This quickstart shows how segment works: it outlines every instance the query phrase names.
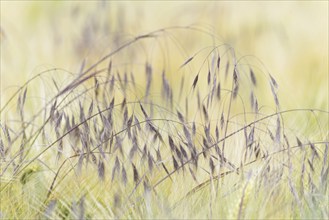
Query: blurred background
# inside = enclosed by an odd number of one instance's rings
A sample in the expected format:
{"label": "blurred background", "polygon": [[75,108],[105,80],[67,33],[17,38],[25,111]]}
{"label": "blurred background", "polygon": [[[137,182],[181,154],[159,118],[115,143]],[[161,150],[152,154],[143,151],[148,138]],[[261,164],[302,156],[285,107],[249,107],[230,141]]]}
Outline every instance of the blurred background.
{"label": "blurred background", "polygon": [[90,64],[133,37],[159,29],[174,26],[192,26],[213,35],[213,37],[205,36],[199,33],[193,34],[176,35],[177,42],[182,45],[183,57],[179,52],[172,54],[169,59],[176,60],[176,56],[181,64],[188,57],[206,46],[213,45],[216,37],[216,44],[227,43],[234,47],[238,58],[250,54],[261,61],[257,64],[268,70],[277,80],[280,86],[279,95],[283,108],[315,108],[328,109],[328,1],[200,1],[187,2],[183,1],[132,1],[114,2],[106,1],[1,1],[1,98],[3,102],[22,84],[28,79],[44,70],[56,67],[65,69],[72,72],[78,72],[84,59]]}

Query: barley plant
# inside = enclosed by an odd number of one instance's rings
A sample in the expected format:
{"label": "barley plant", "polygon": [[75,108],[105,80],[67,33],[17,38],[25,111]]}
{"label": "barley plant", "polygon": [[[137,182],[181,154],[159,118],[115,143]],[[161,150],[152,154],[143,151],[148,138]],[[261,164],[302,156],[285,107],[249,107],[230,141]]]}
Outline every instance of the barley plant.
{"label": "barley plant", "polygon": [[[45,53],[58,53],[62,55],[52,62],[67,61],[71,64],[64,67],[36,62],[40,65],[24,72],[24,68],[14,62],[22,58],[17,49],[15,56],[6,50],[9,44],[17,44],[12,37],[15,32],[1,22],[1,75],[0,170],[0,217],[6,219],[223,219],[328,219],[328,150],[328,84],[323,83],[317,88],[304,86],[303,96],[318,100],[318,104],[310,101],[311,105],[293,105],[294,97],[298,92],[283,93],[285,87],[294,88],[294,83],[304,79],[301,75],[287,81],[276,79],[279,74],[274,72],[258,57],[243,54],[219,34],[206,24],[187,22],[164,27],[159,22],[158,27],[149,31],[131,31],[127,18],[132,11],[117,3],[105,2],[53,3],[41,13],[49,13],[53,10],[54,16],[47,14],[42,18],[53,18],[51,22],[41,25],[52,24],[52,28],[46,29],[51,36],[42,39],[55,47]],[[15,79],[20,85],[15,87],[5,82],[13,81],[9,65],[15,66],[11,71],[19,72],[21,77]],[[31,14],[42,9],[36,9],[41,3],[31,4]],[[9,6],[1,3],[2,14]],[[39,43],[31,44],[37,50]],[[319,81],[324,81],[329,77],[323,76]],[[28,62],[33,62],[31,57],[27,56]],[[287,66],[299,65],[288,62]],[[219,18],[225,19],[225,14]]]}

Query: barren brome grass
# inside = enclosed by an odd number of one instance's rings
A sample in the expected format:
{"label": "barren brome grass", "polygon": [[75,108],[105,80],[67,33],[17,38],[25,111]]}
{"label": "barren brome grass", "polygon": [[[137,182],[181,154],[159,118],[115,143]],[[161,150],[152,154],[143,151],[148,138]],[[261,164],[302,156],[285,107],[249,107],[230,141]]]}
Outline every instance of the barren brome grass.
{"label": "barren brome grass", "polygon": [[[177,32],[200,34],[217,38],[193,26],[162,29],[134,37],[128,41],[118,45],[97,61],[84,60],[77,73],[57,68],[38,73],[18,89],[1,107],[0,153],[1,157],[1,218],[101,219],[120,218],[223,218],[244,219],[261,218],[328,218],[328,124],[317,122],[318,128],[323,133],[315,138],[308,137],[284,125],[286,119],[298,112],[316,121],[328,118],[328,112],[320,109],[282,109],[280,105],[280,86],[275,79],[275,74],[270,73],[251,57],[237,57],[235,49],[227,44],[201,45],[197,52],[185,55],[179,60],[170,59],[172,50],[165,51],[161,46],[174,47],[171,36]],[[138,58],[138,63],[126,54],[140,54],[156,43],[148,59]],[[50,93],[38,100],[33,99],[42,88],[43,83]],[[263,104],[264,96],[270,98]],[[15,112],[12,107],[15,102],[17,107]],[[167,61],[159,64],[158,59]]]}

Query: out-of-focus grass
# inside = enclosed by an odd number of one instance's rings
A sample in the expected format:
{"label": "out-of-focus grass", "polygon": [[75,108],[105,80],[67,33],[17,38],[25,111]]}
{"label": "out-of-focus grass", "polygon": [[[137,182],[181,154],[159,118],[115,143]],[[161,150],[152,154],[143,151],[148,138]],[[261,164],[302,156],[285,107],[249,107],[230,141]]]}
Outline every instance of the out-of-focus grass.
{"label": "out-of-focus grass", "polygon": [[[43,98],[50,97],[58,92],[54,86],[52,80],[56,81],[60,87],[74,78],[69,72],[78,73],[84,60],[87,67],[111,51],[138,35],[166,27],[179,26],[189,26],[199,30],[197,31],[182,29],[164,33],[165,38],[153,39],[144,44],[132,45],[133,50],[128,50],[113,58],[114,67],[128,72],[134,71],[136,79],[142,84],[144,79],[144,65],[146,60],[152,63],[152,67],[159,71],[165,66],[172,85],[179,89],[176,73],[188,75],[187,79],[192,79],[204,60],[195,58],[188,68],[177,71],[177,67],[202,48],[224,43],[230,44],[235,50],[238,58],[250,54],[240,64],[252,66],[261,80],[258,82],[266,82],[268,72],[275,77],[279,85],[278,93],[282,109],[305,108],[328,110],[328,1],[310,2],[305,1],[297,2],[145,2],[60,2],[52,1],[42,2],[1,1],[1,108],[16,90],[29,79],[42,71],[53,68],[66,69],[52,72],[37,80],[28,89],[29,94],[40,94],[29,98],[25,111],[27,118],[38,110]],[[324,207],[328,199],[321,195],[306,194],[303,204],[309,208],[304,212],[298,211],[298,205],[290,206],[295,201],[287,182],[275,182],[276,175],[274,171],[271,177],[275,179],[259,192],[256,178],[242,179],[237,175],[231,175],[224,179],[219,190],[214,197],[216,183],[211,182],[208,187],[201,188],[190,195],[186,196],[195,185],[192,176],[175,175],[174,182],[167,181],[157,189],[158,195],[147,197],[140,186],[130,200],[126,198],[126,192],[121,192],[120,183],[108,181],[100,185],[94,169],[89,166],[78,176],[75,171],[68,174],[60,173],[58,187],[52,194],[51,199],[57,200],[58,217],[64,217],[65,213],[75,211],[77,217],[82,205],[95,208],[84,215],[95,219],[116,216],[128,218],[208,218],[215,217],[226,218],[239,216],[239,208],[243,207],[243,218],[298,218],[328,216],[328,209]],[[2,192],[0,214],[12,218],[33,217],[48,208],[43,203],[57,167],[45,171],[45,167],[40,163],[22,173],[28,173],[13,180],[10,172],[0,178],[2,186],[12,181],[12,187]],[[328,141],[328,114],[319,114],[314,117],[313,113],[294,112],[282,116],[289,133],[303,137],[303,141]],[[258,85],[259,100],[263,104],[264,112],[274,112],[273,99],[270,92],[268,84]],[[1,122],[10,121],[15,114],[15,100],[1,115]],[[294,179],[301,173],[303,153],[299,152],[294,155],[295,172]],[[123,196],[119,204],[129,201],[130,208],[126,211],[115,209],[115,198],[120,192]],[[227,141],[227,146],[237,146],[242,145],[243,134],[239,134],[232,140]],[[228,152],[229,157],[236,155],[236,162],[240,160],[242,153],[236,149]],[[254,172],[261,172],[265,165],[261,163],[253,166]],[[50,153],[43,155],[45,160],[56,161]],[[36,142],[34,155],[42,149],[42,145]],[[130,193],[135,187],[134,182],[129,182],[127,188]],[[199,179],[207,179],[207,173],[199,173]],[[62,170],[68,170],[74,165],[67,163]],[[275,120],[267,122],[270,129],[274,127]],[[197,56],[205,57],[209,51],[203,51]],[[135,91],[137,96],[142,96],[144,91]],[[236,118],[237,128],[242,116]],[[265,137],[262,144],[271,143]],[[152,176],[157,182],[162,177]],[[76,105],[71,112],[79,111]],[[295,142],[294,137],[289,137],[290,142]],[[161,81],[153,83],[160,87]],[[200,31],[212,34],[213,38]],[[317,161],[316,168],[320,167],[321,163]],[[116,100],[123,98],[119,94]],[[242,112],[234,108],[237,114]],[[324,146],[319,152],[323,154]],[[20,129],[19,125],[12,128]],[[189,108],[194,108],[195,102]],[[312,202],[316,196],[317,202]]]}
{"label": "out-of-focus grass", "polygon": [[[328,1],[272,2],[193,2],[188,4],[181,2],[88,2],[79,3],[50,1],[42,3],[38,2],[2,1],[1,6],[1,53],[2,94],[6,94],[4,89],[14,84],[20,84],[39,71],[53,66],[73,70],[78,70],[77,64],[86,57],[99,57],[112,47],[109,40],[116,33],[118,41],[122,41],[128,37],[165,27],[176,25],[187,25],[194,24],[213,33],[226,43],[230,43],[240,55],[253,55],[260,59],[271,73],[275,75],[281,87],[280,92],[281,99],[288,108],[299,106],[310,107],[328,108],[328,45]],[[193,41],[198,39],[192,38],[183,40],[188,44],[188,49],[193,51]],[[100,30],[87,30],[88,26],[94,22],[99,25]],[[88,31],[91,39],[86,45],[82,41]],[[208,39],[203,45],[212,44]],[[293,93],[293,97],[284,95]]]}

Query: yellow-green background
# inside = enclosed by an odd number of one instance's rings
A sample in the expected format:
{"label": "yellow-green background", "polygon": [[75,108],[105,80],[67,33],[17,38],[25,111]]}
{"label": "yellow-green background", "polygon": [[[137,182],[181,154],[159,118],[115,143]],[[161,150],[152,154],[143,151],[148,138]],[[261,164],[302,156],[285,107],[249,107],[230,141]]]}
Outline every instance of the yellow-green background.
{"label": "yellow-green background", "polygon": [[[124,36],[135,36],[157,29],[177,25],[198,25],[217,35],[223,42],[231,44],[236,50],[238,56],[247,55],[254,55],[260,59],[271,73],[276,77],[280,86],[279,96],[287,108],[298,107],[307,107],[328,109],[328,1],[196,1],[134,1],[130,2],[126,1],[103,2],[91,1],[1,1],[1,90],[2,98],[11,91],[8,86],[19,85],[40,71],[52,67],[62,67],[73,72],[78,70],[83,58],[95,53],[99,57],[107,51],[113,49],[106,41],[111,38],[111,33],[120,32]],[[77,54],[74,42],[81,37],[84,24],[92,20],[108,26],[108,33],[104,32],[100,35],[94,36],[96,40],[89,45],[88,50]],[[204,45],[198,44],[199,49]],[[77,10],[80,16],[76,16]]]}

